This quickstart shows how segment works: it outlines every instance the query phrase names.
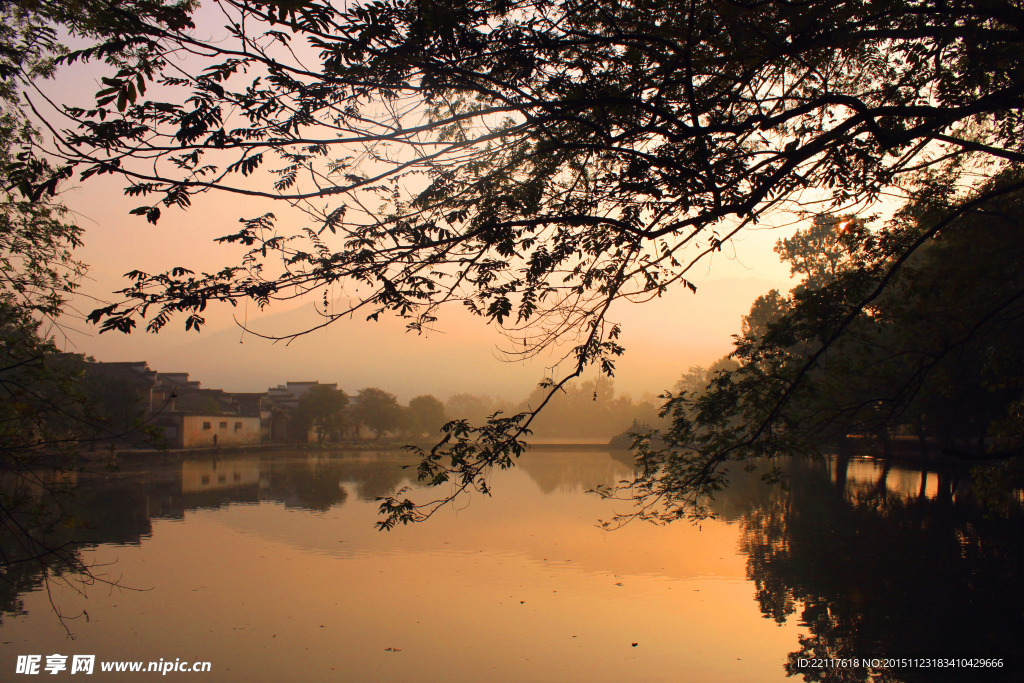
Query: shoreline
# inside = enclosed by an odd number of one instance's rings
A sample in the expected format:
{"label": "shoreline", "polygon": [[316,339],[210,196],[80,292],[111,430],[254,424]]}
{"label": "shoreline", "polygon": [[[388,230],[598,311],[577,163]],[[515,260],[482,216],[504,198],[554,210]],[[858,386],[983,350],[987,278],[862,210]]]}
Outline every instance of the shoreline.
{"label": "shoreline", "polygon": [[[192,448],[149,448],[145,449],[131,448],[102,451],[80,454],[86,462],[94,463],[112,460],[118,462],[130,462],[136,460],[160,460],[170,462],[179,461],[191,457],[220,456],[245,453],[256,453],[267,451],[342,452],[369,451],[402,451],[407,446],[413,446],[429,450],[436,442],[378,441],[367,442],[347,442],[324,444],[293,443],[283,442],[233,445],[212,447],[208,446]],[[606,443],[555,443],[530,443],[527,451],[554,451],[559,450],[582,451],[607,451],[618,450]]]}

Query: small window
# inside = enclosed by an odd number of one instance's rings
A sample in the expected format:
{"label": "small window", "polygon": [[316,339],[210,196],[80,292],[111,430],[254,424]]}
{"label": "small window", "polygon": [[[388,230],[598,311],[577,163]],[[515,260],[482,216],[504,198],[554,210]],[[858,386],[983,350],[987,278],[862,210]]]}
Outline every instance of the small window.
{"label": "small window", "polygon": [[221,483],[225,483],[226,481],[226,475],[222,474],[221,473],[218,477],[218,482]]}
{"label": "small window", "polygon": [[203,422],[203,430],[210,430],[212,426],[210,422]]}
{"label": "small window", "polygon": [[242,480],[241,479],[241,474],[237,472],[233,473],[233,480],[237,482]]}
{"label": "small window", "polygon": [[241,422],[235,422],[234,425],[234,429],[236,432],[241,430],[243,426]]}
{"label": "small window", "polygon": [[222,429],[226,429],[228,427],[228,423],[225,421],[219,423],[219,427]]}
{"label": "small window", "polygon": [[206,485],[210,483],[210,476],[208,475],[202,475],[201,480],[202,485]]}

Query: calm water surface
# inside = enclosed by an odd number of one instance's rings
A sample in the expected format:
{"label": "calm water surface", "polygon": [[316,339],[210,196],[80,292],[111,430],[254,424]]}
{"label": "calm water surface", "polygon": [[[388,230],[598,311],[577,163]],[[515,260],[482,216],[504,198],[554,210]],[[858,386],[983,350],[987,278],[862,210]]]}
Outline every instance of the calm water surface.
{"label": "calm water surface", "polygon": [[[803,464],[792,469],[789,490],[765,489],[752,477],[741,477],[717,505],[719,520],[659,527],[637,522],[610,533],[594,525],[618,510],[585,490],[632,476],[628,453],[535,451],[515,469],[495,476],[493,497],[472,496],[419,526],[377,533],[375,498],[409,484],[402,454],[382,452],[294,453],[189,461],[174,466],[141,468],[79,480],[81,512],[90,526],[82,555],[121,588],[79,585],[36,577],[4,598],[0,679],[10,680],[16,654],[96,654],[98,660],[204,660],[212,662],[211,674],[170,674],[167,678],[215,681],[628,681],[724,681],[817,680],[816,674],[794,668],[799,658],[818,656],[966,655],[1007,657],[1024,636],[1020,516],[985,516],[967,500],[962,479],[864,462]],[[871,671],[859,668],[828,680],[978,680],[970,671]],[[68,640],[50,600],[66,615],[74,640]],[[120,681],[155,674],[106,674]],[[1006,669],[995,680],[1013,680]]]}

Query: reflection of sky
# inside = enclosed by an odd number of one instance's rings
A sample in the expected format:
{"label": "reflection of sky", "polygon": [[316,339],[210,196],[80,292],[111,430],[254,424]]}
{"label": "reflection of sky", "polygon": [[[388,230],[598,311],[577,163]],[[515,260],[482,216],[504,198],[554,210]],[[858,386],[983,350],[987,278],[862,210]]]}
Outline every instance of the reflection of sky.
{"label": "reflection of sky", "polygon": [[[938,479],[935,474],[929,475],[920,471],[892,465],[885,477],[885,487],[887,491],[905,498],[918,497],[921,492],[922,479],[925,485],[923,497],[931,499],[938,494]],[[874,460],[858,459],[849,462],[847,473],[847,487],[850,492],[865,492],[874,489],[881,479],[885,468],[882,462]]]}
{"label": "reflection of sky", "polygon": [[[65,642],[41,592],[25,597],[29,617],[11,619],[3,630],[2,668],[13,654],[39,652],[95,653],[105,658],[209,658],[215,668],[210,680],[782,680],[784,659],[796,637],[795,626],[778,627],[761,617],[745,577],[745,558],[737,553],[738,526],[717,522],[660,527],[637,523],[609,533],[595,527],[596,519],[609,517],[616,507],[580,491],[607,478],[628,477],[629,469],[602,453],[529,453],[525,466],[496,476],[493,497],[472,496],[425,524],[384,534],[373,530],[377,503],[353,496],[319,514],[273,502],[186,511],[182,521],[155,520],[151,537],[136,547],[101,547],[88,558],[100,562],[117,561],[113,568],[126,585],[154,589],[147,592],[91,590],[87,602],[58,587],[55,595],[69,613],[83,605],[91,620],[72,624],[78,640]],[[353,492],[360,482],[348,480],[342,485]],[[385,457],[377,462],[391,467],[396,461]]]}

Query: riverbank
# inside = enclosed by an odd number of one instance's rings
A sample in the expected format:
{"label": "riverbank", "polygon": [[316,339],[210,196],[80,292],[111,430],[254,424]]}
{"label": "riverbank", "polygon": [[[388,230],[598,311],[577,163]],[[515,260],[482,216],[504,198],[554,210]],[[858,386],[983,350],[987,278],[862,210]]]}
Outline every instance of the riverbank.
{"label": "riverbank", "polygon": [[[334,442],[321,444],[276,442],[197,448],[161,449],[157,448],[145,449],[132,448],[83,454],[87,460],[95,462],[145,460],[157,463],[174,462],[193,457],[225,456],[283,450],[312,452],[401,451],[410,445],[429,450],[436,442],[411,443],[403,440],[377,440],[371,441]],[[529,443],[529,451],[602,451],[612,448],[605,442],[565,442],[554,441],[542,443]]]}

